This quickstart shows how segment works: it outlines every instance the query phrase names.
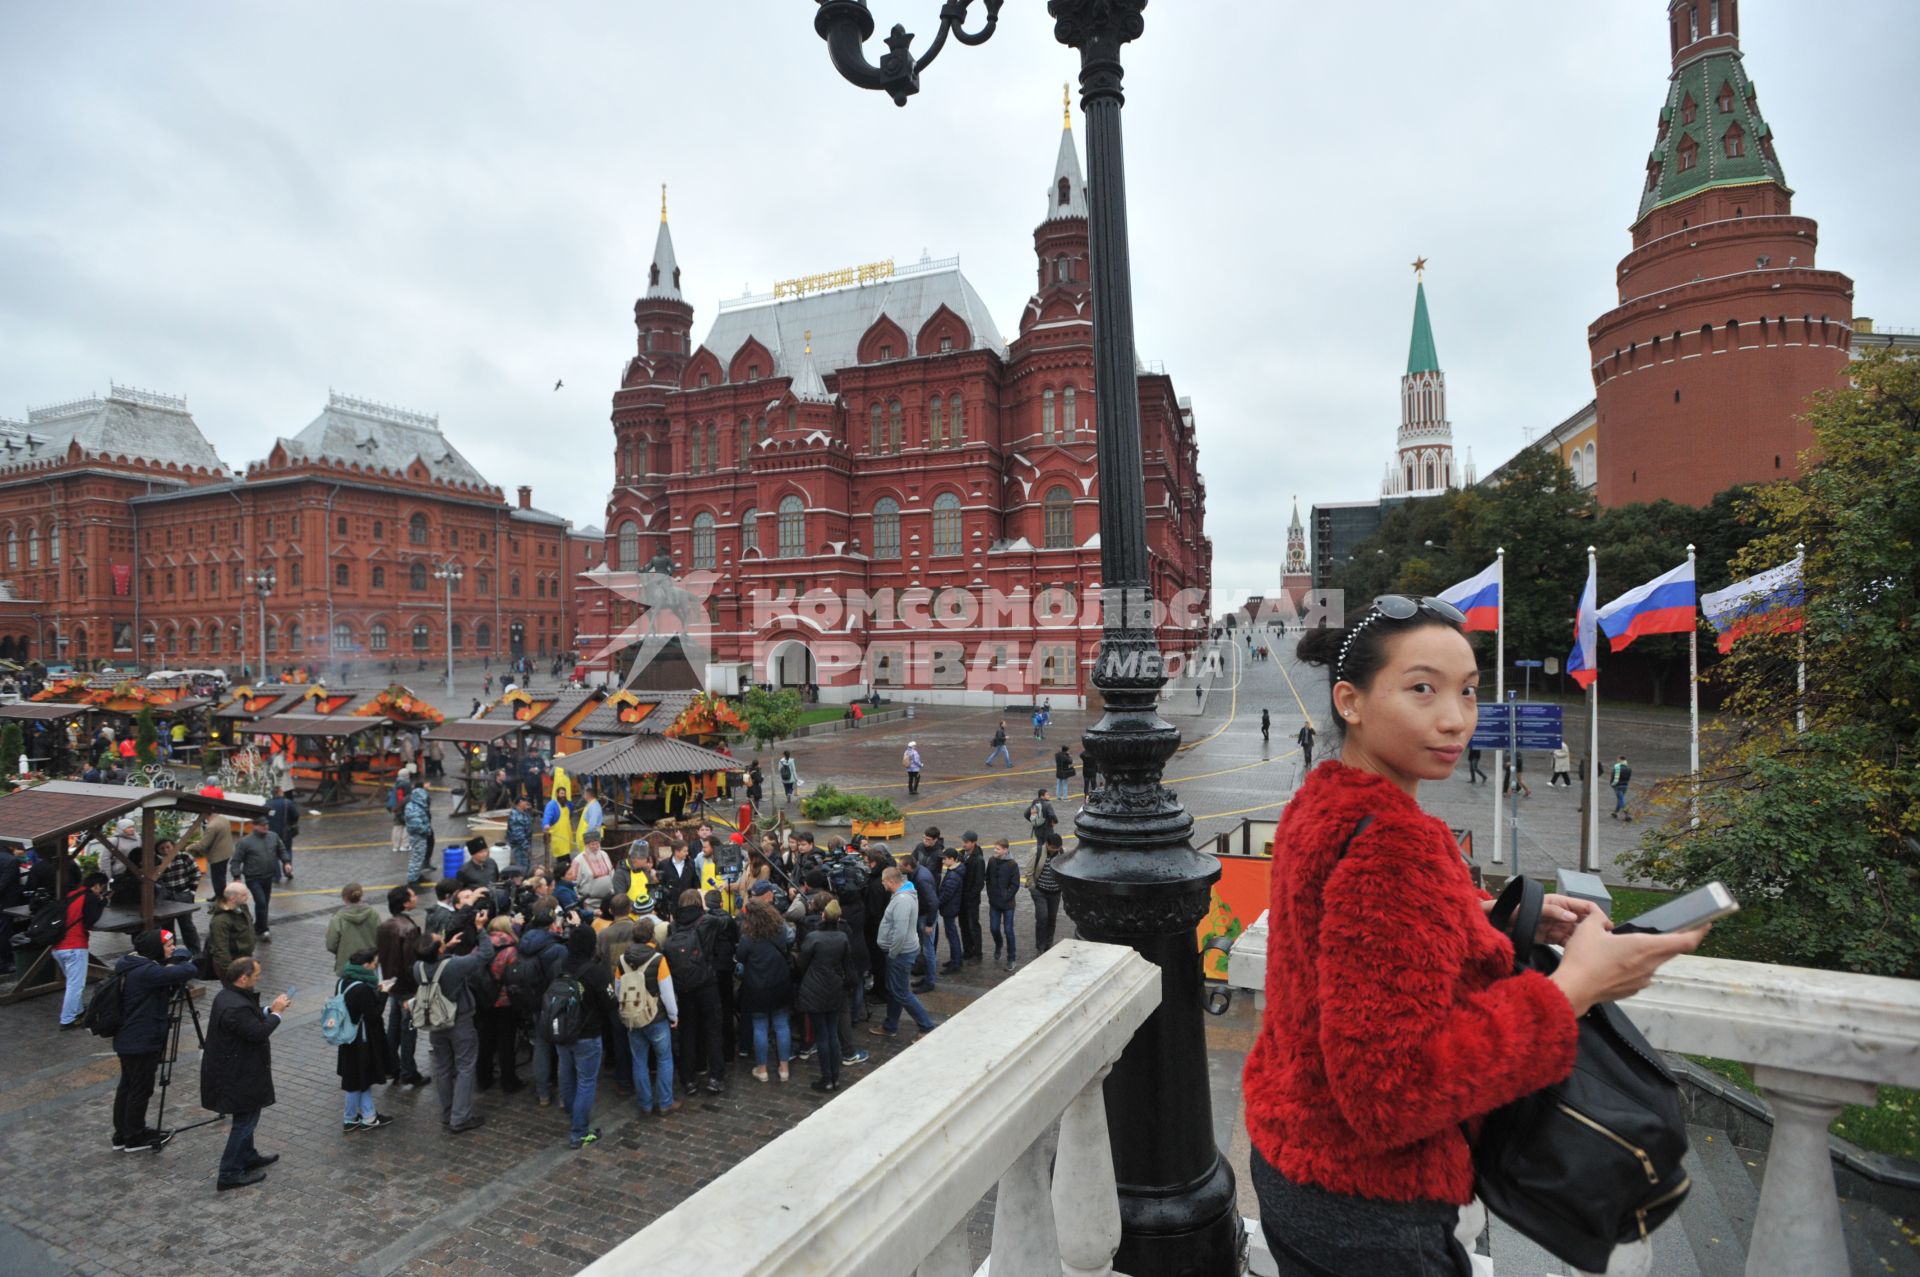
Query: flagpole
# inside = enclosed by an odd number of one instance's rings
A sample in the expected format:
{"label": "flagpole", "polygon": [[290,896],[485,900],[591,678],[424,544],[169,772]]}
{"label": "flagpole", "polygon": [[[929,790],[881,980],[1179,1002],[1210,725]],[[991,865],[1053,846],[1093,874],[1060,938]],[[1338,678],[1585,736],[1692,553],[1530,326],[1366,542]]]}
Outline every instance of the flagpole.
{"label": "flagpole", "polygon": [[[1497,576],[1499,583],[1499,605],[1496,628],[1496,705],[1504,705],[1504,620],[1508,597],[1504,580],[1504,547],[1498,547],[1496,553]],[[1500,792],[1489,783],[1493,809],[1493,841],[1492,864],[1499,865],[1504,864]],[[1494,764],[1489,775],[1503,775],[1503,751],[1495,750]]]}
{"label": "flagpole", "polygon": [[1802,596],[1802,613],[1797,636],[1797,682],[1796,731],[1803,734],[1806,729],[1805,606],[1804,601],[1805,590],[1804,543],[1796,543],[1796,562],[1799,566],[1799,574]]}
{"label": "flagpole", "polygon": [[[1597,686],[1597,674],[1588,684],[1589,764],[1594,773],[1586,779],[1595,798],[1588,808],[1588,837],[1586,843],[1586,853],[1590,862],[1581,867],[1588,872],[1598,872],[1599,857],[1598,794],[1598,778],[1600,771]],[[1587,548],[1590,579],[1595,581],[1594,599],[1597,610],[1599,595],[1597,585],[1597,556],[1595,547],[1591,545]],[[1597,672],[1598,632],[1596,625],[1594,651],[1587,656]]]}
{"label": "flagpole", "polygon": [[[1699,741],[1698,654],[1698,616],[1696,611],[1689,632],[1690,753],[1690,828],[1699,828],[1699,783],[1700,761]],[[1697,601],[1697,571],[1695,546],[1689,542],[1687,549],[1689,574],[1695,582],[1694,589]]]}

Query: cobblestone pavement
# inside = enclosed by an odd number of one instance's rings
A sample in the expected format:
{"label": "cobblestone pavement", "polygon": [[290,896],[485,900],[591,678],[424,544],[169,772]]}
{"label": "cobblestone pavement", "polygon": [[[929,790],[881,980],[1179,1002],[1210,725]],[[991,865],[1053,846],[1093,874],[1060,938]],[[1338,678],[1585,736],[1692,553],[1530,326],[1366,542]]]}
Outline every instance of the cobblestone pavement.
{"label": "cobblestone pavement", "polygon": [[[161,1154],[115,1155],[107,1137],[117,1065],[104,1040],[56,1031],[52,997],[0,1008],[0,1272],[141,1273],[183,1267],[207,1274],[567,1274],[781,1133],[825,1099],[806,1088],[815,1066],[796,1061],[793,1083],[761,1085],[736,1066],[726,1094],[688,1103],[670,1118],[640,1118],[603,1077],[595,1116],[605,1139],[580,1153],[566,1150],[564,1119],[526,1094],[482,1096],[483,1130],[456,1138],[441,1131],[430,1090],[380,1089],[378,1103],[399,1121],[380,1131],[341,1136],[335,1059],[315,1023],[332,979],[322,933],[344,882],[361,881],[375,901],[403,867],[388,845],[389,816],[373,807],[306,817],[296,853],[296,879],[274,893],[274,943],[262,947],[267,991],[299,986],[298,1001],[272,1043],[278,1103],[262,1117],[258,1145],[283,1157],[263,1186],[216,1196],[212,1182],[225,1124],[182,1132]],[[1077,748],[1087,715],[1061,708],[1045,741],[1034,740],[1028,721],[1009,719],[1014,767],[983,767],[997,714],[989,709],[920,709],[914,718],[794,742],[804,779],[894,796],[909,812],[909,835],[936,823],[952,842],[969,827],[988,839],[1025,834],[1019,814],[1038,788],[1052,792],[1051,753],[1063,739]],[[1324,694],[1285,661],[1249,662],[1239,653],[1196,702],[1190,682],[1170,690],[1168,709],[1189,742],[1168,770],[1202,837],[1277,810],[1298,780],[1301,759],[1292,739],[1305,712],[1325,726]],[[1238,1105],[1238,1070],[1257,1023],[1249,1000],[1239,998],[1227,1018],[1208,1020],[1217,1136],[1245,1174]],[[1633,710],[1604,722],[1603,746],[1618,735],[1642,778],[1685,764],[1684,718]],[[1525,866],[1577,857],[1576,800],[1538,784],[1522,815]],[[198,1057],[189,1026],[165,1106],[166,1125],[198,1121]],[[1459,780],[1424,789],[1423,801],[1456,824],[1486,821],[1492,798]],[[924,999],[937,1018],[958,1013],[1006,973],[974,966]],[[873,1061],[847,1072],[854,1081],[912,1047],[912,1035],[886,1042],[855,1031]],[[898,758],[911,739],[928,762],[921,793],[909,799]],[[990,1237],[991,1199],[976,1208],[971,1232],[978,1260]],[[1601,823],[1609,856],[1639,829]],[[126,948],[123,937],[101,937],[96,951],[110,961]],[[1260,708],[1272,710],[1272,742],[1260,741]],[[443,842],[459,837],[458,822],[443,822]],[[1023,902],[1020,929],[1030,938],[1032,922]]]}

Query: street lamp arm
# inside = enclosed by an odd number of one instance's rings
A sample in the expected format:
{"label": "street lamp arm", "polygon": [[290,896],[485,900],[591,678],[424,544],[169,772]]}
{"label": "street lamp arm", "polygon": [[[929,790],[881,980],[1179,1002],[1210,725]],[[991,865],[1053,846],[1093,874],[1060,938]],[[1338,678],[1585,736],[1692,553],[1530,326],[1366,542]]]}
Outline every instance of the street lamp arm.
{"label": "street lamp arm", "polygon": [[940,29],[927,53],[916,60],[910,48],[914,35],[896,23],[885,40],[888,50],[876,65],[868,60],[863,47],[876,28],[866,0],[818,0],[815,24],[816,32],[828,43],[831,61],[844,78],[859,88],[883,90],[901,107],[919,90],[919,73],[937,57],[950,35],[969,47],[982,44],[993,35],[1003,0],[981,0],[986,10],[984,25],[970,32],[964,25],[973,0],[945,0],[940,10]]}

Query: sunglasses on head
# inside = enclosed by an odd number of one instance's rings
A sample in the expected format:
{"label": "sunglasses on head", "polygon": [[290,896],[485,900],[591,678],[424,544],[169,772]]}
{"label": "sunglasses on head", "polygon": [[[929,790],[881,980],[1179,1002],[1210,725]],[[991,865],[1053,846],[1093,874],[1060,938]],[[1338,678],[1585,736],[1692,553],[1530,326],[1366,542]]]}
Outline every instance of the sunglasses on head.
{"label": "sunglasses on head", "polygon": [[1375,598],[1372,605],[1375,611],[1390,620],[1403,621],[1411,619],[1418,613],[1423,611],[1455,624],[1463,625],[1467,622],[1464,614],[1452,604],[1438,597],[1422,597],[1418,599],[1402,595],[1382,595]]}

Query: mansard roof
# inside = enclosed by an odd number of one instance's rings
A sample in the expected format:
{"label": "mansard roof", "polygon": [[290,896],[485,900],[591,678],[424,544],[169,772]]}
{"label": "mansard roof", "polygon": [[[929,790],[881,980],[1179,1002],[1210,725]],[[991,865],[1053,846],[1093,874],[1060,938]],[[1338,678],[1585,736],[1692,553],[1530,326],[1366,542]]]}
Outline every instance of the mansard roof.
{"label": "mansard roof", "polygon": [[25,422],[0,420],[0,472],[64,460],[74,446],[90,456],[143,461],[222,476],[230,473],[194,421],[183,398],[110,384],[110,394],[104,398],[95,396],[31,410]]}
{"label": "mansard roof", "polygon": [[[1006,346],[985,302],[961,272],[958,257],[915,264],[877,282],[781,300],[758,300],[721,309],[701,345],[726,365],[749,339],[758,340],[774,357],[773,376],[795,377],[800,374],[809,330],[814,363],[824,374],[857,364],[859,340],[883,314],[911,335],[943,304],[966,322],[974,349],[989,349],[1005,358]],[[913,353],[903,345],[895,355],[903,359]]]}
{"label": "mansard roof", "polygon": [[362,469],[404,472],[418,456],[434,481],[492,488],[490,482],[441,434],[438,418],[330,392],[327,406],[317,418],[292,439],[282,440],[290,460],[336,460],[359,464]]}
{"label": "mansard roof", "polygon": [[[1773,183],[1790,193],[1774,145],[1772,131],[1760,115],[1753,83],[1747,79],[1740,50],[1723,46],[1685,63],[1673,72],[1665,105],[1660,116],[1662,131],[1649,158],[1649,179],[1643,186],[1636,222],[1658,208],[1711,188]],[[1726,138],[1730,131],[1740,136],[1739,155],[1728,156]],[[1678,157],[1683,146],[1694,151],[1694,163],[1684,171]],[[1687,123],[1685,105],[1690,97],[1694,107],[1694,121]],[[1729,110],[1722,110],[1722,86],[1730,90]]]}

